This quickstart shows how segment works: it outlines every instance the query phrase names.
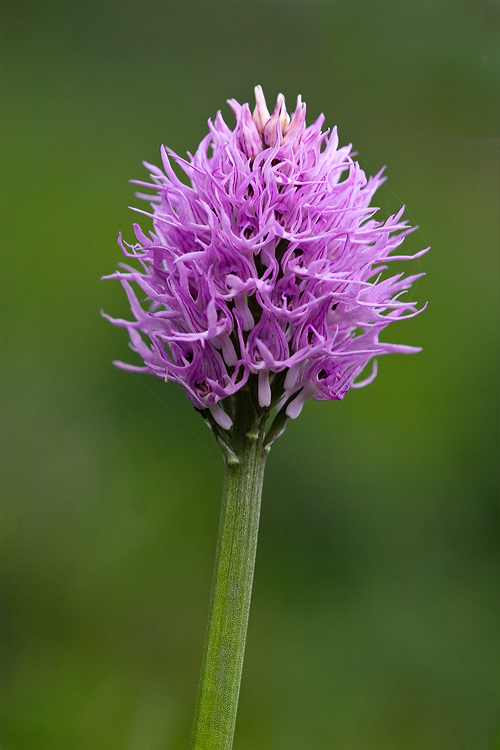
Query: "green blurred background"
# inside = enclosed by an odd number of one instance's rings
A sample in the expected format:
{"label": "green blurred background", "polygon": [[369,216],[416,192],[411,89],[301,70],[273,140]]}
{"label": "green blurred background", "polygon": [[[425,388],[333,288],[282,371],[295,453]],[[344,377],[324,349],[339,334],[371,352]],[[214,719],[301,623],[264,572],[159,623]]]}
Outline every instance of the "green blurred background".
{"label": "green blurred background", "polygon": [[177,385],[113,369],[111,359],[130,359],[126,334],[99,318],[100,307],[117,316],[128,313],[120,285],[98,280],[122,258],[115,241],[120,228],[131,241],[135,200],[129,178],[143,178],[142,158],[158,164],[161,142],[181,153],[195,149],[217,108],[232,122],[226,98],[253,102],[253,85],[261,83],[270,101],[282,90],[291,106],[299,92],[307,103],[309,123],[323,110],[328,125],[338,124],[341,143],[352,142],[369,174],[386,164],[389,179],[374,200],[385,216],[406,202],[409,220],[422,228],[405,242],[409,252],[432,244],[430,255],[398,266],[406,272],[428,272],[414,287],[413,298],[430,304],[424,315],[388,329],[385,340],[424,346],[423,354],[381,358],[377,381],[339,403],[310,402],[274,448],[268,462],[254,594],[234,750],[490,750],[497,727],[497,503],[498,159],[499,5],[497,0],[210,1],[111,0],[3,0],[3,406],[4,428],[3,596],[3,750],[179,750],[187,748],[200,662],[217,528],[223,465],[213,439]]}

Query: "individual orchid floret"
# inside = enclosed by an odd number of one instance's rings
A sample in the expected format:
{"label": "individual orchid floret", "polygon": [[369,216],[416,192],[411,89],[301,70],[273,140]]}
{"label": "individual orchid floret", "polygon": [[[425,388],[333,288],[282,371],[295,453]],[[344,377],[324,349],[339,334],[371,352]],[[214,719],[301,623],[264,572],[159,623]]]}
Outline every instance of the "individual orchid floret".
{"label": "individual orchid floret", "polygon": [[286,132],[290,123],[290,118],[286,110],[284,95],[279,94],[277,100],[277,104],[271,116],[264,126],[263,134],[264,142],[269,146],[274,146],[278,139],[282,142],[284,133]]}
{"label": "individual orchid floret", "polygon": [[282,142],[286,143],[292,139],[297,133],[297,142],[298,142],[305,127],[306,107],[305,103],[302,104],[301,95],[298,95],[297,100],[296,108],[291,120],[284,131],[283,129],[283,135]]}
{"label": "individual orchid floret", "polygon": [[[231,429],[234,400],[243,389],[254,393],[256,410],[263,414],[275,407],[285,417],[296,418],[308,398],[342,400],[350,388],[368,384],[377,372],[363,379],[362,372],[373,358],[389,352],[409,353],[420,349],[378,341],[388,324],[418,314],[414,303],[405,299],[406,291],[421,274],[405,278],[400,274],[383,277],[389,261],[406,259],[395,252],[411,229],[402,218],[403,210],[383,221],[377,221],[370,199],[385,179],[380,172],[369,179],[354,158],[350,146],[339,147],[336,129],[322,132],[323,116],[306,128],[306,108],[299,96],[291,118],[280,93],[273,114],[269,113],[261,86],[255,87],[256,105],[252,115],[249,105],[229,100],[237,123],[232,130],[218,113],[195,153],[186,160],[162,148],[163,170],[148,164],[152,181],[137,183],[154,191],[152,195],[140,195],[151,203],[153,230],[147,237],[136,224],[136,244],[120,243],[125,256],[140,263],[140,269],[125,265],[111,277],[121,280],[128,297],[134,320],[112,320],[129,331],[131,347],[144,362],[140,367],[118,363],[121,368],[148,372],[182,385],[193,405],[225,431]],[[171,158],[185,172],[190,184],[181,181],[172,167]]]}
{"label": "individual orchid floret", "polygon": [[254,92],[256,103],[253,113],[253,119],[257,127],[259,133],[263,135],[265,125],[269,120],[271,116],[268,109],[262,87],[258,85],[254,88]]}

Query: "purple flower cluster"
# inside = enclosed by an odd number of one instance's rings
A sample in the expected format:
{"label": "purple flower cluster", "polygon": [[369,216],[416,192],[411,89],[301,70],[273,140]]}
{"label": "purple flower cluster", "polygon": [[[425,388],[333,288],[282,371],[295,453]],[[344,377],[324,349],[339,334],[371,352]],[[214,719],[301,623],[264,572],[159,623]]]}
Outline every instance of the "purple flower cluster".
{"label": "purple flower cluster", "polygon": [[[359,387],[374,380],[377,364],[365,381],[354,381],[374,356],[391,352],[415,353],[418,348],[378,342],[379,333],[392,321],[417,314],[413,304],[400,298],[418,276],[381,278],[387,261],[409,257],[392,254],[411,230],[401,218],[403,209],[382,223],[372,218],[378,209],[369,206],[372,196],[384,179],[380,173],[368,179],[351,154],[351,145],[339,148],[336,129],[322,133],[323,115],[306,128],[305,107],[299,96],[294,114],[289,117],[281,94],[271,115],[260,87],[255,87],[256,103],[253,115],[248,105],[230,101],[237,123],[231,131],[219,112],[194,155],[185,160],[162,147],[163,170],[148,164],[152,182],[137,182],[157,193],[145,196],[151,203],[154,232],[147,236],[134,224],[138,244],[128,245],[119,240],[124,254],[139,261],[141,271],[127,265],[110,277],[122,281],[135,321],[108,318],[129,331],[131,347],[145,361],[142,367],[116,362],[123,369],[148,372],[181,383],[196,409],[209,410],[216,423],[227,431],[232,423],[224,401],[242,388],[254,375],[261,409],[275,404],[291,418],[298,416],[306,399],[342,399],[350,387]],[[174,159],[187,176],[191,184],[179,180],[168,157]],[[131,283],[138,286],[147,305],[136,296]],[[275,399],[276,382],[281,390]]]}

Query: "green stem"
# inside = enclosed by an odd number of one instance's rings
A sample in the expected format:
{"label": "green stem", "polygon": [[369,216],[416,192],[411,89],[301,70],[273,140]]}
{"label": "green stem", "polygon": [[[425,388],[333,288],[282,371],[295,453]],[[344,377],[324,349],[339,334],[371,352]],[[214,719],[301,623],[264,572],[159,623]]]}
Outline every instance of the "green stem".
{"label": "green stem", "polygon": [[239,434],[234,458],[227,461],[223,493],[221,514],[207,630],[191,746],[191,750],[231,750],[234,731],[244,654],[253,578],[265,461],[268,451],[263,446],[263,431],[257,424],[254,428]]}

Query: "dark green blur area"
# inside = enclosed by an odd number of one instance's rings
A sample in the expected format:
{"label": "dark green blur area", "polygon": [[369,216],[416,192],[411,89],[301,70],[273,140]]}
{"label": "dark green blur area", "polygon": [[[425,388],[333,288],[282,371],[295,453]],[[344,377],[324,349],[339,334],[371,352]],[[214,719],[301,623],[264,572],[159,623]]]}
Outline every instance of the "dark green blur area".
{"label": "dark green blur area", "polygon": [[187,748],[199,670],[216,537],[223,466],[216,443],[178,386],[113,368],[112,359],[132,360],[125,333],[99,317],[101,307],[116,317],[128,315],[124,294],[116,282],[100,282],[122,258],[115,239],[119,230],[132,242],[130,205],[141,205],[127,180],[146,176],[140,160],[158,163],[161,142],[182,154],[194,150],[218,108],[232,122],[226,98],[253,102],[253,85],[261,82],[270,102],[282,90],[291,109],[297,92],[307,101],[309,123],[323,110],[327,125],[338,125],[341,143],[353,142],[363,169],[372,174],[385,164],[389,179],[374,199],[384,217],[406,203],[408,220],[422,227],[404,242],[408,253],[433,245],[427,257],[393,266],[407,273],[427,272],[410,294],[428,308],[420,317],[388,327],[384,339],[424,347],[420,355],[382,357],[376,382],[334,403],[310,402],[272,450],[267,466],[258,559],[234,750],[491,750],[498,729],[497,396],[498,366],[498,108],[500,7],[497,0],[380,0],[211,2],[4,0],[2,11],[2,112],[3,560],[3,697],[2,750],[179,750]]}

